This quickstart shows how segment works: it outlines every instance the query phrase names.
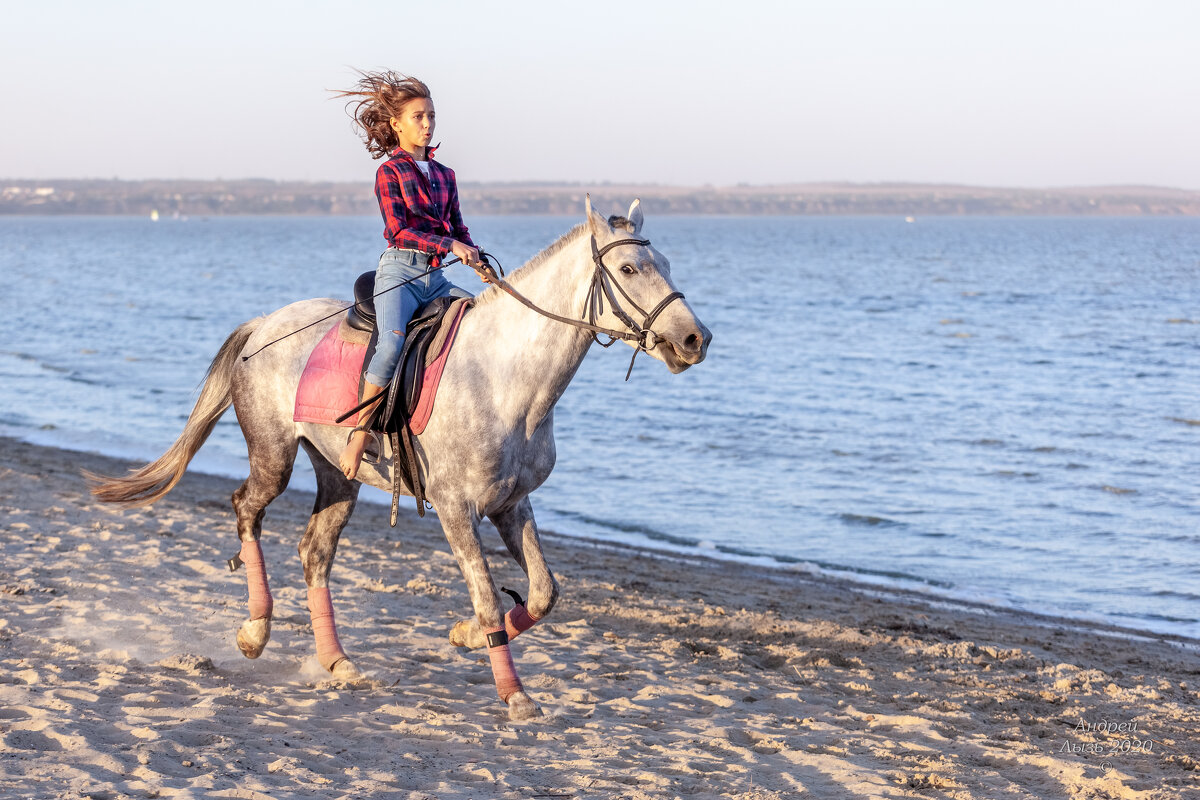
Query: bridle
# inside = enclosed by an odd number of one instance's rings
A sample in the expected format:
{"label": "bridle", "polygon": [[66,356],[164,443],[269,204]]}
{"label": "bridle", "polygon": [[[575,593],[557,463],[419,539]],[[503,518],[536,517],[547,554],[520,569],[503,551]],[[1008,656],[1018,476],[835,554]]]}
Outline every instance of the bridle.
{"label": "bridle", "polygon": [[[665,297],[649,312],[641,308],[615,280],[610,270],[603,262],[603,256],[615,247],[628,244],[647,246],[651,243],[645,239],[623,239],[612,242],[598,249],[594,235],[590,242],[595,271],[585,305],[587,322],[594,323],[598,315],[603,313],[603,300],[606,296],[616,317],[630,329],[619,338],[637,340],[639,349],[652,350],[660,341],[656,334],[651,330],[651,326],[661,312],[674,300],[684,298],[683,292],[673,291]],[[620,307],[612,291],[614,286],[631,306],[642,315],[643,321],[639,326],[631,316]],[[615,338],[606,343],[599,342],[599,336],[593,331],[593,338],[603,346],[611,345]]]}
{"label": "bridle", "polygon": [[[685,298],[682,292],[674,291],[665,296],[654,308],[647,312],[622,288],[603,261],[603,256],[616,247],[624,245],[649,246],[650,240],[637,238],[619,239],[598,248],[595,236],[590,235],[590,245],[594,267],[593,275],[585,301],[581,320],[558,315],[536,306],[495,273],[489,261],[495,257],[480,251],[487,265],[480,270],[487,273],[488,281],[543,316],[589,331],[594,341],[606,348],[619,340],[637,342],[625,380],[629,380],[636,356],[643,351],[649,352],[664,340],[651,330],[653,323],[672,301]],[[604,304],[606,299],[614,315],[626,326],[627,330],[616,330],[597,325],[596,319],[604,313]],[[628,304],[642,316],[642,323],[638,323],[621,306],[613,290],[614,286]],[[608,342],[601,341],[601,336],[608,336]]]}

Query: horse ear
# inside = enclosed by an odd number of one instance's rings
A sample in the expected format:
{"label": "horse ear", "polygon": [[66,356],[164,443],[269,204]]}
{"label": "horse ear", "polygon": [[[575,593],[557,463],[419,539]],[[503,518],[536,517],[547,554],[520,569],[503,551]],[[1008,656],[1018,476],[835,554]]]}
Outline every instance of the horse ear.
{"label": "horse ear", "polygon": [[640,208],[640,198],[635,198],[630,207],[627,216],[633,227],[632,233],[636,236],[640,234],[644,219],[643,214]]}
{"label": "horse ear", "polygon": [[593,237],[599,238],[607,234],[611,234],[612,230],[606,219],[593,210],[590,199],[590,193],[585,195],[585,211],[590,231]]}

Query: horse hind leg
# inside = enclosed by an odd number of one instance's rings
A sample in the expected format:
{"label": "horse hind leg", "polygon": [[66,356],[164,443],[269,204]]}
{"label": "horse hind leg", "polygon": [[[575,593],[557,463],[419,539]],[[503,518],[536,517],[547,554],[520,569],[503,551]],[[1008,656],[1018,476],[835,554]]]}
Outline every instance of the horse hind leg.
{"label": "horse hind leg", "polygon": [[244,621],[235,638],[239,649],[247,658],[258,658],[269,641],[273,604],[260,542],[262,523],[267,505],[282,493],[289,482],[295,457],[296,445],[292,441],[290,451],[286,447],[267,450],[255,447],[253,441],[247,437],[251,468],[249,477],[233,494],[232,501],[237,519],[238,536],[241,542],[240,559],[246,565],[249,600],[249,619]]}
{"label": "horse hind leg", "polygon": [[349,479],[306,441],[304,446],[312,461],[317,480],[317,494],[313,512],[299,547],[308,591],[308,603],[315,640],[318,660],[336,678],[349,681],[361,677],[360,672],[346,655],[337,633],[328,581],[340,535],[355,507],[360,484]]}

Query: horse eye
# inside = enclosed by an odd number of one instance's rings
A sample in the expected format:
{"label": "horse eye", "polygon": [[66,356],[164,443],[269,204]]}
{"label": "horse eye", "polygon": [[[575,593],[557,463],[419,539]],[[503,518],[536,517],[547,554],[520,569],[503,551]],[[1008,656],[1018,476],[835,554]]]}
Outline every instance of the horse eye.
{"label": "horse eye", "polygon": [[632,275],[636,273],[636,269],[630,265],[623,265],[620,269],[621,272],[626,275]]}

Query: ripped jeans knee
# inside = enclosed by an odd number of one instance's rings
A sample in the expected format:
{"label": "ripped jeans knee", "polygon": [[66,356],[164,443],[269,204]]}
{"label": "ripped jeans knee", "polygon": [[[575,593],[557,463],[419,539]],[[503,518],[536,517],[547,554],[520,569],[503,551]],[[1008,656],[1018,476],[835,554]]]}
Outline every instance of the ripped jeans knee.
{"label": "ripped jeans knee", "polygon": [[404,337],[393,330],[381,329],[378,338],[375,350],[366,372],[366,378],[369,383],[379,387],[385,387],[389,385],[395,372],[400,357],[404,342]]}

